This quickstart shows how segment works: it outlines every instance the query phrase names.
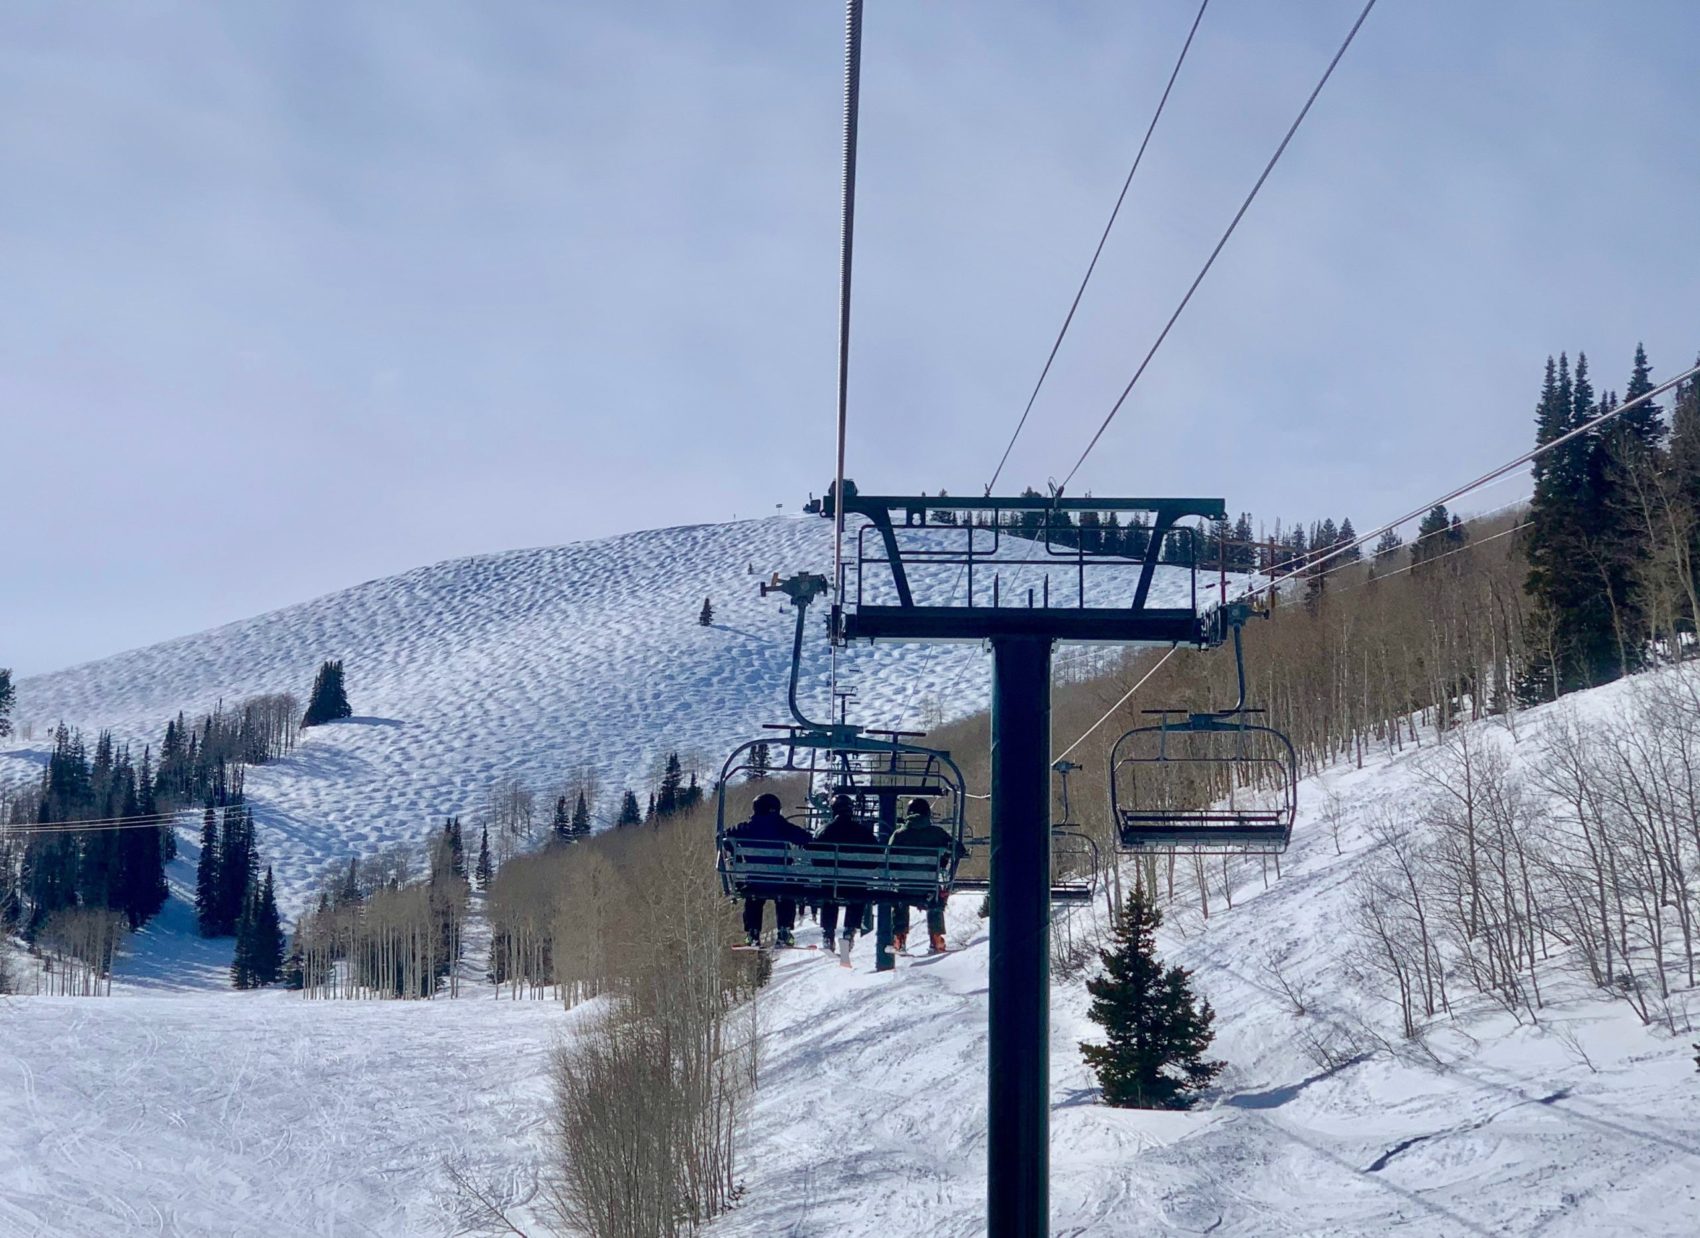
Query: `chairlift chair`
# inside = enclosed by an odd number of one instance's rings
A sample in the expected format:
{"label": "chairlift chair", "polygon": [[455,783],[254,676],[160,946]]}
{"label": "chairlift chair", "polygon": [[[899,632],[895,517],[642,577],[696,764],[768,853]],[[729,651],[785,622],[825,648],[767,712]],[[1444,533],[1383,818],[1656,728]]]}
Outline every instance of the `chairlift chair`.
{"label": "chairlift chair", "polygon": [[[925,798],[934,803],[934,820],[960,845],[964,831],[962,777],[948,753],[871,735],[843,725],[815,730],[789,725],[772,728],[777,734],[748,741],[735,750],[724,765],[717,793],[717,854],[723,890],[730,898],[786,898],[803,903],[929,902],[947,896],[955,885],[959,848],[936,853],[892,850],[888,842],[873,846],[813,842],[805,845],[743,839],[730,833],[736,823],[727,821],[729,787],[753,774],[802,777],[805,795],[796,812],[816,835],[827,819],[832,798],[849,795],[864,819],[874,818],[880,798]],[[766,764],[751,759],[763,744],[769,756]]]}
{"label": "chairlift chair", "polygon": [[[1062,777],[1063,821],[1051,827],[1051,899],[1052,903],[1077,904],[1090,902],[1098,889],[1103,870],[1100,849],[1091,836],[1071,821],[1067,783],[1068,774],[1082,767],[1077,764],[1060,760],[1052,769]],[[956,887],[966,891],[989,891],[989,839],[971,835],[967,840],[970,856],[964,863],[966,874],[959,874]]]}
{"label": "chairlift chair", "polygon": [[1250,720],[1259,711],[1247,708],[1240,627],[1249,610],[1243,608],[1224,620],[1232,625],[1240,696],[1232,710],[1198,713],[1169,710],[1145,711],[1158,717],[1156,724],[1132,729],[1115,742],[1110,758],[1110,799],[1123,852],[1280,854],[1288,848],[1297,807],[1297,758],[1292,742],[1280,731]]}
{"label": "chairlift chair", "polygon": [[[730,897],[789,899],[805,903],[929,902],[946,897],[954,886],[964,829],[964,779],[949,753],[906,742],[911,733],[867,731],[856,725],[812,723],[799,709],[797,694],[806,611],[811,601],[827,592],[825,577],[803,574],[761,585],[761,594],[780,592],[791,598],[796,614],[788,704],[795,723],[767,726],[771,734],[744,742],[726,759],[717,789],[717,866],[724,892]],[[734,782],[754,775],[802,777],[805,800],[798,811],[817,835],[837,794],[850,795],[864,820],[874,816],[882,800],[923,798],[935,804],[934,821],[948,831],[956,845],[942,853],[890,850],[889,839],[877,846],[812,843],[806,845],[743,839],[733,835],[727,817],[728,791]]]}

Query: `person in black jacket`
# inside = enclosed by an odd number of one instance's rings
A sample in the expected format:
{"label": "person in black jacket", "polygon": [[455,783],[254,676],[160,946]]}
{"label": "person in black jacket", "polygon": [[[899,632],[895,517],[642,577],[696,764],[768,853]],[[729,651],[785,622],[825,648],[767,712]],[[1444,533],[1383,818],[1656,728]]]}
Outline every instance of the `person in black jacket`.
{"label": "person in black jacket", "polygon": [[[815,850],[826,853],[822,858],[836,864],[840,872],[852,877],[856,869],[876,862],[879,844],[872,829],[856,817],[851,797],[840,794],[832,801],[832,818],[813,843]],[[841,961],[847,962],[855,932],[861,925],[864,908],[863,902],[827,902],[822,905],[820,918],[824,949],[839,949]],[[841,909],[844,914],[842,939],[837,938]]]}
{"label": "person in black jacket", "polygon": [[[785,819],[781,813],[781,802],[773,793],[764,793],[755,800],[751,819],[726,832],[728,836],[742,841],[778,844],[807,845],[812,839],[807,831]],[[793,899],[779,898],[775,902],[778,947],[795,946],[794,932],[796,905]],[[760,946],[765,898],[745,898],[743,910],[743,925],[748,946]],[[776,845],[773,849],[776,854],[782,849]]]}
{"label": "person in black jacket", "polygon": [[[888,847],[894,851],[949,853],[954,850],[957,860],[966,856],[966,849],[947,831],[932,821],[930,801],[917,798],[910,801],[905,825],[892,836]],[[945,953],[944,909],[947,896],[942,895],[925,904],[930,947],[929,954]],[[910,922],[910,904],[899,902],[893,908],[893,948],[900,952],[905,949]]]}

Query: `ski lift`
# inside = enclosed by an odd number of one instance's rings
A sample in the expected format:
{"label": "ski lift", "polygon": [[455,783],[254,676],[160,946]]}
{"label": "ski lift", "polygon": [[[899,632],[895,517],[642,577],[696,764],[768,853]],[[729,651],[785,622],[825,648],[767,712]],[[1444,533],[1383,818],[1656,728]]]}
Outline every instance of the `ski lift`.
{"label": "ski lift", "polygon": [[[1090,902],[1098,889],[1103,870],[1100,850],[1096,842],[1071,820],[1067,782],[1068,774],[1080,769],[1081,765],[1063,760],[1051,767],[1062,777],[1063,820],[1051,828],[1051,864],[1052,880],[1050,898],[1053,903],[1078,904]],[[970,852],[957,879],[956,888],[968,891],[989,891],[989,839],[971,835],[965,842]]]}
{"label": "ski lift", "polygon": [[1176,710],[1151,710],[1158,722],[1126,732],[1112,748],[1110,759],[1110,800],[1119,830],[1121,850],[1133,853],[1210,853],[1281,854],[1288,847],[1297,807],[1297,761],[1293,744],[1282,732],[1249,719],[1262,711],[1247,708],[1240,629],[1251,608],[1240,602],[1224,609],[1223,622],[1232,626],[1240,697],[1233,709],[1192,714]]}
{"label": "ski lift", "polygon": [[1054,903],[1088,903],[1094,897],[1102,875],[1102,861],[1097,842],[1072,821],[1068,782],[1069,775],[1081,769],[1082,765],[1063,759],[1053,764],[1052,769],[1060,776],[1063,811],[1063,821],[1053,826],[1051,853],[1052,879],[1051,897]]}
{"label": "ski lift", "polygon": [[[769,734],[747,741],[734,750],[723,767],[717,791],[717,865],[724,892],[731,897],[789,899],[804,903],[929,902],[947,897],[954,885],[964,833],[963,777],[947,752],[905,742],[914,733],[867,730],[847,723],[817,724],[803,716],[796,700],[806,608],[827,586],[823,576],[802,575],[760,586],[763,594],[779,591],[790,596],[798,611],[788,701],[795,724],[769,724]],[[796,811],[817,835],[830,815],[830,803],[839,795],[849,796],[863,821],[895,821],[897,801],[920,798],[933,804],[933,821],[947,831],[956,845],[942,851],[892,851],[887,838],[875,846],[813,842],[805,844],[739,838],[727,818],[729,789],[738,781],[787,776],[802,781],[802,800]]]}

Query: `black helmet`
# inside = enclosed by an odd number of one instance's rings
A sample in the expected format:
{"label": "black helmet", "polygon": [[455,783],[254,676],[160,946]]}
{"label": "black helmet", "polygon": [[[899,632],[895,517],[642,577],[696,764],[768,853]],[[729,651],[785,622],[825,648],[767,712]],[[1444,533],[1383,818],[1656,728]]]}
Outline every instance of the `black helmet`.
{"label": "black helmet", "polygon": [[854,803],[850,796],[843,794],[837,794],[831,802],[831,810],[834,815],[850,815],[854,813]]}
{"label": "black helmet", "polygon": [[778,813],[781,809],[781,801],[777,796],[771,793],[765,793],[756,798],[753,807],[755,813]]}
{"label": "black helmet", "polygon": [[910,815],[931,816],[931,802],[922,798],[914,798],[908,803],[907,810]]}

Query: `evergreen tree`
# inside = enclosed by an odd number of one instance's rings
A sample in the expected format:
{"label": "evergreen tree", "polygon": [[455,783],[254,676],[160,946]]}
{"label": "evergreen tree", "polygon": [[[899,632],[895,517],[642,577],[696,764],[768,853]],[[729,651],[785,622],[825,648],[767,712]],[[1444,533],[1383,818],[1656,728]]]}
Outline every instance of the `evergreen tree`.
{"label": "evergreen tree", "polygon": [[481,829],[480,845],[474,872],[476,884],[480,890],[487,890],[494,873],[488,841],[488,828],[485,824]]}
{"label": "evergreen tree", "polygon": [[680,792],[679,803],[680,811],[684,812],[692,809],[703,802],[703,791],[698,782],[695,771],[691,771],[687,786]]}
{"label": "evergreen tree", "polygon": [[276,902],[272,870],[268,865],[259,895],[253,900],[250,929],[251,940],[249,958],[254,984],[263,986],[276,983],[283,978],[285,939]]}
{"label": "evergreen tree", "polygon": [[1337,545],[1348,547],[1338,558],[1343,562],[1356,562],[1362,559],[1362,548],[1354,545],[1358,537],[1349,517],[1342,520],[1338,530]]}
{"label": "evergreen tree", "polygon": [[232,983],[235,988],[246,989],[255,987],[258,983],[254,958],[256,917],[255,901],[245,897],[234,926],[235,946],[231,968]]}
{"label": "evergreen tree", "polygon": [[591,830],[591,822],[584,791],[580,789],[571,819],[571,831],[575,839],[581,839],[588,836]]}
{"label": "evergreen tree", "polygon": [[642,810],[635,795],[630,789],[624,790],[621,806],[615,822],[615,826],[626,826],[640,824],[642,820]]}
{"label": "evergreen tree", "polygon": [[567,797],[563,794],[556,799],[551,826],[550,844],[566,844],[573,841],[571,818],[567,805]]}
{"label": "evergreen tree", "polygon": [[0,738],[11,736],[13,728],[11,718],[15,702],[15,688],[12,682],[12,671],[8,668],[0,668]]}
{"label": "evergreen tree", "polygon": [[703,605],[699,613],[698,621],[699,625],[707,627],[712,625],[714,618],[714,609],[710,598],[705,598]]}
{"label": "evergreen tree", "polygon": [[770,757],[769,746],[765,741],[752,745],[747,761],[747,777],[749,781],[764,781],[768,776],[770,765]]}
{"label": "evergreen tree", "polygon": [[1403,540],[1394,529],[1390,528],[1383,532],[1376,544],[1374,551],[1374,558],[1377,565],[1382,566],[1389,564],[1391,559],[1403,545]]}
{"label": "evergreen tree", "polygon": [[642,820],[646,823],[653,823],[656,819],[656,795],[652,790],[648,797],[647,809]]}
{"label": "evergreen tree", "polygon": [[461,824],[457,816],[451,819],[449,830],[449,841],[451,860],[451,872],[455,878],[465,879],[466,875],[465,851]]}
{"label": "evergreen tree", "polygon": [[342,660],[326,660],[318,671],[301,725],[305,728],[352,716],[352,710],[346,694]]}
{"label": "evergreen tree", "polygon": [[199,930],[202,936],[217,936],[220,931],[218,923],[222,885],[219,872],[220,843],[215,809],[209,804],[204,811],[200,839],[200,851],[197,864],[195,901]]}
{"label": "evergreen tree", "polygon": [[337,906],[352,906],[360,903],[363,899],[358,874],[358,858],[351,855],[348,868],[337,895]]}
{"label": "evergreen tree", "polygon": [[655,811],[658,816],[669,817],[680,811],[683,788],[683,775],[682,768],[677,752],[668,757],[658,793],[655,798]]}
{"label": "evergreen tree", "polygon": [[1436,504],[1420,521],[1416,540],[1410,545],[1412,566],[1419,566],[1445,555],[1461,546],[1463,539],[1462,522],[1450,514],[1444,504]]}
{"label": "evergreen tree", "polygon": [[1106,1030],[1107,1045],[1081,1044],[1082,1056],[1097,1073],[1105,1102],[1114,1107],[1186,1109],[1196,1102],[1196,1094],[1213,1082],[1226,1063],[1203,1057],[1213,1038],[1213,1012],[1208,1001],[1194,998],[1188,972],[1180,967],[1165,968],[1156,953],[1155,932],[1162,922],[1161,910],[1136,887],[1113,929],[1113,946],[1099,953],[1106,974],[1086,983],[1092,1001],[1088,1016]]}

